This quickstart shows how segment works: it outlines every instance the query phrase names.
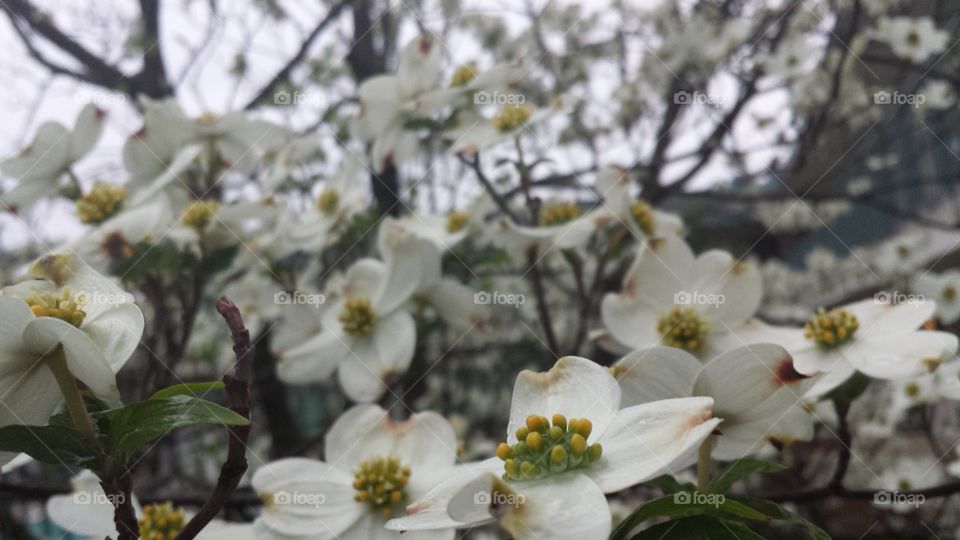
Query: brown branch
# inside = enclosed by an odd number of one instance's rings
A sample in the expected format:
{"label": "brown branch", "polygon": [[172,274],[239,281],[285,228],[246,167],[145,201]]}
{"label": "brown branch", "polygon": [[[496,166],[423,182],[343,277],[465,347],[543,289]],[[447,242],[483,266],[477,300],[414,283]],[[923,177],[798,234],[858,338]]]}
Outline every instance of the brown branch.
{"label": "brown branch", "polygon": [[341,0],[332,6],[325,16],[318,23],[302,43],[298,51],[245,106],[243,110],[248,110],[267,101],[270,96],[281,82],[289,79],[291,73],[306,57],[312,45],[328,25],[335,21],[345,7],[349,4],[349,0]]}
{"label": "brown branch", "polygon": [[139,536],[139,526],[133,504],[132,489],[132,471],[128,470],[122,475],[113,477],[108,480],[101,481],[101,486],[108,498],[114,504],[114,521],[118,536],[118,540],[137,540]]}
{"label": "brown branch", "polygon": [[[251,428],[249,424],[229,427],[228,454],[213,492],[197,513],[177,536],[175,540],[192,540],[220,512],[236,489],[248,466],[246,458],[246,444]],[[250,419],[250,407],[249,403],[251,367],[253,356],[253,349],[249,332],[245,327],[239,309],[227,297],[221,297],[216,303],[217,310],[227,323],[234,343],[233,349],[237,360],[233,372],[224,375],[223,379],[228,399],[228,406],[235,412],[246,418]]]}

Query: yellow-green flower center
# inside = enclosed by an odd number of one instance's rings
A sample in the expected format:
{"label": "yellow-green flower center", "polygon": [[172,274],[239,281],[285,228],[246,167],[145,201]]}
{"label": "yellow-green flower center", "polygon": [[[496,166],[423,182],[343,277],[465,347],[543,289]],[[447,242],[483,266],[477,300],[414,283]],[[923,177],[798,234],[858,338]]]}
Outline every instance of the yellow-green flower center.
{"label": "yellow-green flower center", "polygon": [[645,235],[651,236],[654,231],[654,220],[652,208],[646,201],[640,199],[631,202],[630,209],[631,214],[634,220],[638,225]]}
{"label": "yellow-green flower center", "polygon": [[509,104],[503,106],[498,113],[493,118],[493,125],[496,130],[501,133],[505,133],[513,130],[523,125],[530,117],[533,111],[532,107],[524,104],[522,105]]}
{"label": "yellow-green flower center", "polygon": [[911,45],[915,45],[919,44],[920,40],[919,34],[915,31],[912,31],[907,34],[906,39],[907,43]]}
{"label": "yellow-green flower center", "polygon": [[581,210],[577,205],[572,202],[555,202],[545,204],[541,209],[539,217],[539,224],[542,226],[551,226],[563,224],[572,221],[581,215]]}
{"label": "yellow-green flower center", "polygon": [[447,216],[445,229],[450,233],[454,233],[463,229],[467,224],[470,217],[469,213],[458,211],[456,211],[451,213]]}
{"label": "yellow-green flower center", "polygon": [[326,188],[321,193],[317,201],[317,208],[325,214],[331,215],[339,208],[340,197],[338,191],[332,188]]}
{"label": "yellow-green flower center", "polygon": [[126,189],[122,186],[116,186],[97,182],[89,192],[76,201],[76,212],[81,222],[87,224],[101,223],[116,213],[120,208],[126,196]]}
{"label": "yellow-green flower center", "polygon": [[904,392],[907,397],[914,398],[918,397],[920,394],[920,388],[918,384],[914,382],[911,382],[906,384],[904,388]]}
{"label": "yellow-green flower center", "polygon": [[219,209],[219,203],[215,201],[207,201],[200,200],[192,202],[184,212],[181,218],[181,222],[185,225],[197,229],[202,229],[206,227]]}
{"label": "yellow-green flower center", "polygon": [[338,318],[342,325],[344,331],[351,335],[360,336],[367,336],[372,332],[375,321],[375,313],[368,299],[361,297],[349,298],[345,300],[341,313]]}
{"label": "yellow-green flower center", "polygon": [[657,330],[660,335],[661,342],[665,345],[690,351],[698,351],[703,348],[709,329],[709,322],[694,309],[689,307],[675,307],[661,317],[657,324]]}
{"label": "yellow-green flower center", "polygon": [[813,341],[822,349],[833,349],[849,341],[859,327],[859,321],[855,315],[842,308],[837,308],[827,311],[822,308],[808,320],[804,328],[804,336]]}
{"label": "yellow-green flower center", "polygon": [[497,446],[496,456],[504,462],[503,480],[533,480],[543,478],[549,475],[585,467],[599,460],[602,455],[602,447],[598,442],[588,446],[587,442],[592,430],[592,422],[587,419],[567,419],[563,414],[554,414],[551,421],[545,416],[531,415],[526,418],[526,425],[517,429],[516,434],[517,442],[512,445],[502,442]]}
{"label": "yellow-green flower center", "polygon": [[50,317],[60,319],[76,327],[81,325],[86,315],[82,307],[84,303],[81,298],[75,297],[65,287],[60,295],[50,292],[34,292],[27,296],[25,301],[35,316],[40,317]]}
{"label": "yellow-green flower center", "polygon": [[466,64],[459,67],[453,73],[450,84],[451,87],[457,87],[464,86],[476,77],[477,73],[477,68],[476,64],[471,62],[471,63]]}
{"label": "yellow-green flower center", "polygon": [[410,468],[402,465],[398,458],[392,457],[378,457],[371,459],[364,460],[354,472],[354,478],[353,486],[357,492],[354,497],[355,501],[367,503],[371,511],[388,518],[401,513],[402,508],[401,504],[407,497],[406,489],[411,473]]}
{"label": "yellow-green flower center", "polygon": [[952,285],[946,285],[941,292],[941,295],[944,300],[951,301],[957,298],[957,289]]}
{"label": "yellow-green flower center", "polygon": [[143,507],[143,515],[138,519],[140,534],[140,540],[172,540],[183,530],[185,523],[183,509],[175,509],[170,501],[162,504],[150,504]]}

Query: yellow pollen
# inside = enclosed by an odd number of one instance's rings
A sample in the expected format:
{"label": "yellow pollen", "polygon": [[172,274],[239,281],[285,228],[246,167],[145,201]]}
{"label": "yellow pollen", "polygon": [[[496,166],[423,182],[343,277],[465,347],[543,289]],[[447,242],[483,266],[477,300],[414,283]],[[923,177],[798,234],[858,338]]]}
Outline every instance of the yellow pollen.
{"label": "yellow pollen", "polygon": [[447,216],[446,223],[446,229],[448,233],[454,233],[463,229],[467,224],[471,214],[460,211],[456,211],[451,213]]}
{"label": "yellow pollen", "polygon": [[181,218],[181,222],[185,225],[197,229],[202,229],[206,227],[219,209],[219,203],[215,201],[207,201],[200,200],[192,202],[184,212]]}
{"label": "yellow pollen", "polygon": [[120,208],[126,196],[126,189],[122,186],[116,186],[103,183],[96,183],[90,192],[78,199],[76,203],[76,212],[81,222],[87,224],[96,224],[104,221],[116,213]]}
{"label": "yellow pollen", "polygon": [[813,341],[822,349],[833,349],[849,341],[853,336],[859,327],[859,321],[855,315],[842,308],[837,308],[827,311],[822,308],[807,321],[804,327],[804,336]]}
{"label": "yellow pollen", "polygon": [[81,325],[86,315],[82,307],[84,303],[82,298],[71,296],[69,289],[64,288],[59,296],[55,293],[49,292],[34,292],[27,296],[25,301],[36,317],[50,317],[60,319],[76,327]]}
{"label": "yellow pollen", "polygon": [[532,107],[528,105],[517,105],[509,104],[503,106],[492,120],[494,128],[501,133],[505,133],[516,129],[526,123],[530,117],[533,111]]}
{"label": "yellow pollen", "polygon": [[325,188],[317,199],[317,208],[326,215],[331,215],[335,213],[339,206],[340,198],[338,191],[332,188]]}
{"label": "yellow pollen", "polygon": [[941,292],[941,295],[944,300],[951,301],[957,298],[957,289],[952,285],[946,285]]}
{"label": "yellow pollen", "polygon": [[342,325],[344,331],[351,335],[362,336],[367,336],[372,332],[375,321],[375,313],[368,299],[361,297],[349,298],[344,301],[343,309],[338,318]]}
{"label": "yellow pollen", "polygon": [[517,442],[511,445],[505,442],[499,443],[495,455],[504,462],[504,472],[502,476],[503,480],[533,480],[575,469],[586,467],[602,458],[602,447],[598,442],[588,446],[587,440],[592,430],[592,423],[587,419],[567,419],[563,414],[553,414],[552,421],[545,416],[531,415],[526,418],[526,425],[519,427],[515,433]]}
{"label": "yellow pollen", "polygon": [[563,224],[572,221],[581,215],[581,210],[577,205],[572,202],[556,202],[545,204],[540,212],[539,219],[540,226],[551,226]]}
{"label": "yellow pollen", "polygon": [[162,504],[150,504],[143,507],[143,515],[138,520],[141,540],[172,540],[183,530],[185,523],[183,509],[175,509],[170,501]]}
{"label": "yellow pollen", "polygon": [[401,503],[407,498],[406,487],[412,474],[410,468],[402,465],[398,458],[392,457],[378,457],[364,460],[354,472],[354,479],[353,486],[356,491],[354,501],[367,503],[371,512],[388,518],[400,514],[402,510]]}
{"label": "yellow pollen", "polygon": [[451,87],[457,87],[464,86],[476,77],[477,73],[477,67],[475,63],[471,62],[458,67],[453,73],[450,84]]}
{"label": "yellow pollen", "polygon": [[661,341],[665,345],[690,351],[698,351],[703,348],[709,329],[709,324],[695,309],[688,307],[674,307],[666,314],[661,317],[657,324],[657,330],[661,337]]}
{"label": "yellow pollen", "polygon": [[653,235],[654,229],[654,221],[652,207],[643,199],[632,201],[630,207],[631,215],[642,231],[642,232],[648,236]]}

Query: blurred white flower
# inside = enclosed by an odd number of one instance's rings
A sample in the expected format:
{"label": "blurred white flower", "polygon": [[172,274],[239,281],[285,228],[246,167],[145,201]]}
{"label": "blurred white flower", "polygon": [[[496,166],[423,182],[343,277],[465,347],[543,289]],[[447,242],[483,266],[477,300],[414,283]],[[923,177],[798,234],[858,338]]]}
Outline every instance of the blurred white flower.
{"label": "blurred white flower", "polygon": [[873,35],[878,40],[886,43],[891,46],[895,55],[903,59],[916,63],[923,63],[932,55],[942,52],[947,46],[949,42],[949,33],[938,28],[930,17],[888,17],[880,20],[877,28]]}

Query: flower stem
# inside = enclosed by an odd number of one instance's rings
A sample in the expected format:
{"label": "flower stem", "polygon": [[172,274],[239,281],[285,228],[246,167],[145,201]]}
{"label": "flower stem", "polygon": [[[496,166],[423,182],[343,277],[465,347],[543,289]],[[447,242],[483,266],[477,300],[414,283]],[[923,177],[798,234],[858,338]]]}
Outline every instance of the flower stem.
{"label": "flower stem", "polygon": [[68,368],[62,348],[58,347],[56,351],[46,357],[47,364],[53,373],[65,400],[65,404],[76,429],[91,440],[95,440],[96,434],[85,404],[77,384],[76,380]]}
{"label": "flower stem", "polygon": [[698,454],[697,475],[697,491],[704,492],[708,491],[710,482],[711,460],[711,453],[714,440],[714,435],[709,435],[700,445]]}

